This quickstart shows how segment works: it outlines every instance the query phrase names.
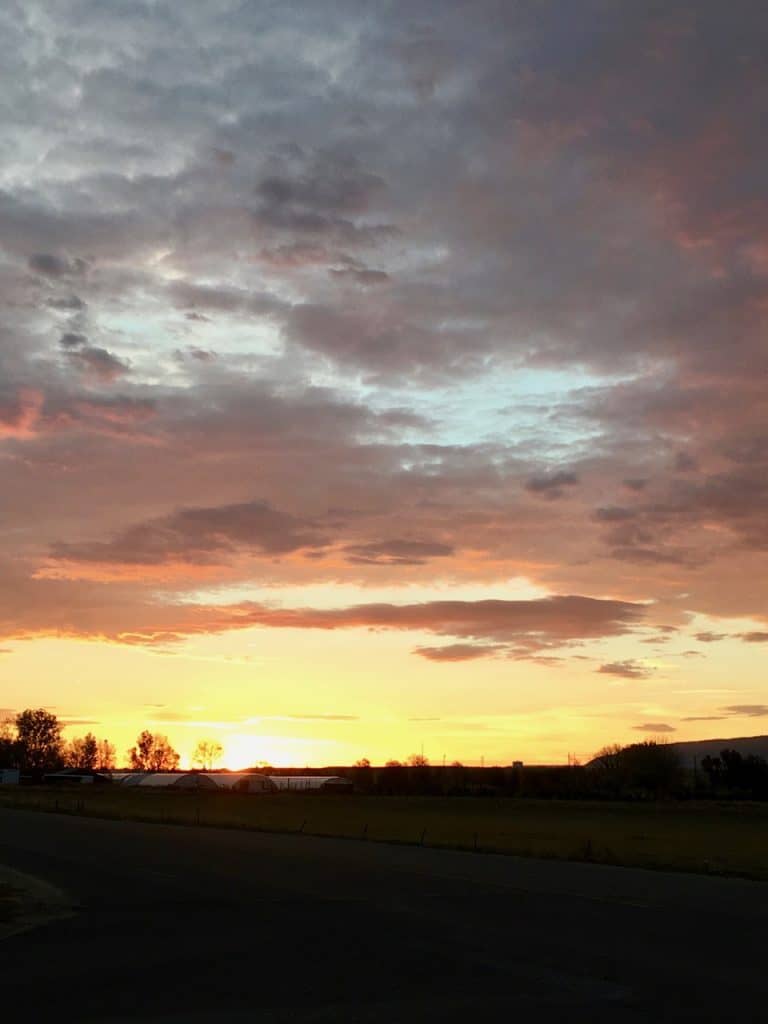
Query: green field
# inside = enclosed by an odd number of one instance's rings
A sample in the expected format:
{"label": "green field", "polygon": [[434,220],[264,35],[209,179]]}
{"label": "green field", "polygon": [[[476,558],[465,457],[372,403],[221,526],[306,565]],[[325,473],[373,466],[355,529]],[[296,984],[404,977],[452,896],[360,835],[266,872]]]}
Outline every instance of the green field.
{"label": "green field", "polygon": [[740,802],[628,803],[491,798],[344,796],[293,794],[253,795],[81,788],[71,789],[8,789],[0,793],[0,805],[119,819],[322,835],[493,852],[743,876],[768,880],[768,804]]}

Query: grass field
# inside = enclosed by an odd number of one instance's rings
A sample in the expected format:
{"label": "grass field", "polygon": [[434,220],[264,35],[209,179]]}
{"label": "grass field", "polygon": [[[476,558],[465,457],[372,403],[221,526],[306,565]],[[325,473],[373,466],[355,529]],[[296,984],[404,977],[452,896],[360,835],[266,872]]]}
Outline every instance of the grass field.
{"label": "grass field", "polygon": [[292,794],[252,795],[80,788],[72,789],[8,789],[0,792],[0,805],[119,819],[323,835],[605,863],[735,875],[768,880],[768,804],[695,802],[637,803],[442,797],[381,797]]}

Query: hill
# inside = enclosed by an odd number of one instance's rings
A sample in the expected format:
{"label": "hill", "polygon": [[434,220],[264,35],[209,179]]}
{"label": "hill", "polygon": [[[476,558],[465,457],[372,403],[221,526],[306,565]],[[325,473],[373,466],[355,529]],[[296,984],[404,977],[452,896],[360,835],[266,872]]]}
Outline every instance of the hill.
{"label": "hill", "polygon": [[738,751],[743,756],[756,755],[768,760],[768,735],[748,737],[722,738],[670,743],[669,746],[677,751],[687,767],[692,767],[695,761],[699,763],[705,756],[718,756],[723,749],[732,749]]}

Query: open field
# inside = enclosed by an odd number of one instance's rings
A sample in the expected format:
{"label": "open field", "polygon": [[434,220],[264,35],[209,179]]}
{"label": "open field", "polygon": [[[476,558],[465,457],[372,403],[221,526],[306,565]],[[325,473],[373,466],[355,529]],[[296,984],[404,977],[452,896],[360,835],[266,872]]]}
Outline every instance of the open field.
{"label": "open field", "polygon": [[468,799],[444,797],[382,797],[287,794],[256,796],[222,793],[162,792],[78,787],[74,789],[9,789],[0,793],[0,806],[128,820],[331,836],[613,864],[732,875],[768,880],[768,804],[689,802],[665,803],[635,803],[505,799]]}

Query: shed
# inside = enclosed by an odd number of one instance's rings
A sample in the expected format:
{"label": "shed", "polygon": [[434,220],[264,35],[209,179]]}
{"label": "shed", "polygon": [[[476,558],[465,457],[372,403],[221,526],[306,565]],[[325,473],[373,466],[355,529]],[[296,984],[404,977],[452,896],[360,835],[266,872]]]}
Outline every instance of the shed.
{"label": "shed", "polygon": [[287,775],[283,776],[269,776],[278,790],[285,791],[308,792],[326,792],[351,793],[353,789],[353,784],[351,780],[340,776],[304,776]]}

